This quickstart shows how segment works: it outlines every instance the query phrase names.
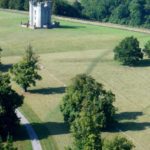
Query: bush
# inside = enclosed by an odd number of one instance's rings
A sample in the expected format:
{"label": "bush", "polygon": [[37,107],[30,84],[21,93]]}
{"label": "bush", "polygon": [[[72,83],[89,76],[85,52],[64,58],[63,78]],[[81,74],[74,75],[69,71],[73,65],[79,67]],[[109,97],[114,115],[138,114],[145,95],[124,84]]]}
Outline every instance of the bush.
{"label": "bush", "polygon": [[120,61],[122,64],[132,66],[136,64],[142,59],[143,59],[143,53],[141,52],[141,48],[139,46],[139,41],[135,38],[132,36],[131,37],[127,37],[120,42],[118,46],[115,47],[114,52],[114,59]]}
{"label": "bush", "polygon": [[132,142],[128,140],[124,137],[121,137],[117,136],[111,141],[105,140],[103,146],[102,150],[131,150],[135,147]]}

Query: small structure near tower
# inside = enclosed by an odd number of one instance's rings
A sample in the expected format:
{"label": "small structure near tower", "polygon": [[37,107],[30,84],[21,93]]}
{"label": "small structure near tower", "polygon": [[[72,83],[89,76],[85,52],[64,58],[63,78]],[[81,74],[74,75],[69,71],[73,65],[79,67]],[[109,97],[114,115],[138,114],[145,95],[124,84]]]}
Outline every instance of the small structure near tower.
{"label": "small structure near tower", "polygon": [[50,28],[51,26],[51,1],[49,0],[41,1],[33,0],[29,0],[29,20],[28,27],[35,29],[36,28]]}

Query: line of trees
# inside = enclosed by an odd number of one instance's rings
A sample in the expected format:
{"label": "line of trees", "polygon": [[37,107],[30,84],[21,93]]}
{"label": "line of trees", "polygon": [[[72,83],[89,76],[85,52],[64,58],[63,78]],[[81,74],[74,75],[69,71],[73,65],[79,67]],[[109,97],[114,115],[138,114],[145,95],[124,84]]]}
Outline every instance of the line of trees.
{"label": "line of trees", "polygon": [[[148,28],[150,28],[150,1],[148,0],[80,0],[76,0],[72,3],[71,3],[66,0],[52,0],[52,9],[54,14],[72,17],[83,18],[105,22],[109,22],[134,26],[142,26]],[[0,0],[0,6],[1,8],[5,8],[23,10],[28,10],[29,8],[29,0]]]}
{"label": "line of trees", "polygon": [[90,19],[106,22],[110,22],[114,23],[130,25],[135,26],[139,26],[141,25],[145,27],[150,27],[150,1],[148,0],[81,0],[81,3],[83,7],[83,14],[87,16]]}
{"label": "line of trees", "polygon": [[11,9],[24,10],[28,10],[29,8],[29,0],[0,0],[0,8]]}

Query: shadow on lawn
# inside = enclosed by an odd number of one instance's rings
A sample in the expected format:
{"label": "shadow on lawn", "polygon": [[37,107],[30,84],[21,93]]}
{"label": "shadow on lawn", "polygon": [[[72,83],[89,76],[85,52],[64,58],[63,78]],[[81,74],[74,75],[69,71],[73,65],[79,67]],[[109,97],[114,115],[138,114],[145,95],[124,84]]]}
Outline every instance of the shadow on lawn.
{"label": "shadow on lawn", "polygon": [[[39,140],[48,138],[51,135],[59,135],[68,134],[69,132],[69,127],[66,123],[60,122],[46,122],[44,123],[31,123],[31,124],[38,136]],[[23,124],[18,131],[18,132],[15,136],[15,139],[13,140],[18,141],[27,140],[29,139],[28,135],[22,136],[22,132],[19,131],[21,131],[24,127],[23,128]],[[19,132],[21,132],[20,133],[19,135]],[[21,135],[21,137],[19,136],[20,135]],[[32,140],[34,140],[33,138]]]}
{"label": "shadow on lawn", "polygon": [[123,120],[134,120],[143,115],[143,112],[122,112],[120,113],[115,115],[115,117],[118,121]]}
{"label": "shadow on lawn", "polygon": [[61,25],[57,28],[60,29],[73,29],[86,28],[85,26],[75,26],[65,25]]}
{"label": "shadow on lawn", "polygon": [[142,59],[144,60],[140,60],[134,67],[150,67],[150,59]]}
{"label": "shadow on lawn", "polygon": [[[44,122],[42,123],[31,123],[32,126],[37,134],[39,139],[45,139],[52,135],[59,135],[68,134],[69,132],[69,127],[67,123],[61,122]],[[148,128],[150,128],[150,122],[138,122],[130,121],[127,121],[123,122],[119,122],[114,124],[113,127],[106,130],[103,130],[103,132],[116,132],[114,133],[120,132],[120,129],[122,132],[129,131],[139,131],[144,130]],[[120,118],[120,120],[129,119],[129,120],[134,119],[138,118],[137,117],[142,115],[142,113],[140,112],[123,112],[125,113],[121,113],[120,115],[122,114],[122,118]],[[29,139],[28,135],[24,135],[22,131],[24,128],[24,126],[21,126],[19,130],[17,130],[17,134],[18,136],[15,136],[15,141],[27,140]],[[20,138],[19,134],[20,135],[22,136]],[[130,116],[132,117],[129,117]]]}
{"label": "shadow on lawn", "polygon": [[52,94],[61,94],[65,92],[65,87],[47,87],[49,88],[44,88],[31,90],[27,90],[31,93],[36,94],[41,94],[45,95]]}
{"label": "shadow on lawn", "polygon": [[119,132],[118,129],[124,132],[125,131],[137,131],[144,130],[148,128],[150,128],[150,122],[137,122],[136,119],[144,114],[142,113],[144,112],[123,112],[119,114],[114,115],[116,116],[115,117],[118,122],[114,123],[112,127],[110,127],[112,128],[106,131],[109,132]]}
{"label": "shadow on lawn", "polygon": [[10,64],[1,64],[0,67],[0,71],[3,72],[8,72],[8,70],[14,65]]}

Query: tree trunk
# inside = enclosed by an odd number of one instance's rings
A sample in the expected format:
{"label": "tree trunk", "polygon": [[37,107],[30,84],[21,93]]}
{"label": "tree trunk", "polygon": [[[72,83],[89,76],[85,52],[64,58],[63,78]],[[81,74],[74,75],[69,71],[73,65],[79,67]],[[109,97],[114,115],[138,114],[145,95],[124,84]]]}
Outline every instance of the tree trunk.
{"label": "tree trunk", "polygon": [[27,87],[25,87],[27,86],[23,87],[23,92],[27,92]]}

